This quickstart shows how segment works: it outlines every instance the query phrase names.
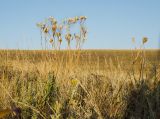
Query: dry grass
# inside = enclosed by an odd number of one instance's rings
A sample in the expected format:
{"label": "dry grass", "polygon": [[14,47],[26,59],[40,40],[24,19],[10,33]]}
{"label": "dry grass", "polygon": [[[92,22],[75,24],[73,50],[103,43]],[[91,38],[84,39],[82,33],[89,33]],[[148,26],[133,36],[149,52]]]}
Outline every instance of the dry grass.
{"label": "dry grass", "polygon": [[[9,51],[5,50],[0,52],[0,91],[1,89],[0,98],[0,109],[9,109],[10,112],[5,116],[6,119],[15,118],[53,118],[51,119],[60,118],[106,118],[111,119],[122,118],[158,118],[160,111],[160,85],[159,78],[160,80],[159,50],[145,50],[145,56],[143,56],[143,52],[138,51],[131,51],[127,50],[121,51],[116,50],[108,51],[103,50],[73,51]],[[138,58],[134,60],[138,53],[140,52]]]}

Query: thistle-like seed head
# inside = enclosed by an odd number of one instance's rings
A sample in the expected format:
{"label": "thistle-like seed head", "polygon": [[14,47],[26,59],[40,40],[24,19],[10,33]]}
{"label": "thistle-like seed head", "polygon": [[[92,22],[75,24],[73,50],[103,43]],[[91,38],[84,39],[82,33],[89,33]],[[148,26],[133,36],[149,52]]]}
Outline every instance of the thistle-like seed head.
{"label": "thistle-like seed head", "polygon": [[48,33],[49,31],[50,30],[46,27],[45,29],[44,27],[44,33]]}
{"label": "thistle-like seed head", "polygon": [[57,25],[55,23],[52,27],[52,31],[54,31],[55,32],[57,28]]}
{"label": "thistle-like seed head", "polygon": [[80,16],[80,20],[82,21],[83,19],[84,21],[88,18],[86,16]]}
{"label": "thistle-like seed head", "polygon": [[52,43],[53,43],[53,38],[50,38],[49,42]]}
{"label": "thistle-like seed head", "polygon": [[143,40],[142,41],[144,45],[148,40],[148,38],[147,37],[143,37]]}
{"label": "thistle-like seed head", "polygon": [[59,38],[60,45],[62,42],[62,38]]}
{"label": "thistle-like seed head", "polygon": [[69,32],[67,35],[66,33],[65,39],[69,41],[70,39],[71,41],[71,34]]}
{"label": "thistle-like seed head", "polygon": [[58,38],[62,35],[61,34],[60,32],[57,32],[56,35]]}

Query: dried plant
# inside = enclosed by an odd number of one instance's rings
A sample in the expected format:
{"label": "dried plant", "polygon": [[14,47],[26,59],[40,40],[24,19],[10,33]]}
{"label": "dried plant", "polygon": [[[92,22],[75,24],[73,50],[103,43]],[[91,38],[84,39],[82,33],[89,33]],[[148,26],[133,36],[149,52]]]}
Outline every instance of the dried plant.
{"label": "dried plant", "polygon": [[[61,22],[58,22],[54,17],[50,17],[43,22],[37,23],[37,25],[40,29],[41,33],[41,44],[43,49],[43,40],[42,42],[43,38],[45,42],[45,49],[47,49],[46,47],[48,40],[50,44],[51,44],[52,48],[57,50],[58,49],[60,50],[63,42],[66,42],[67,44],[68,49],[71,49],[71,43],[72,41],[76,42],[76,46],[75,49],[80,49],[87,38],[87,30],[85,26],[85,22],[87,18],[84,16],[76,16],[76,17],[65,19]],[[76,26],[80,25],[78,26],[81,26],[77,28],[77,31],[75,29],[73,32],[71,28],[74,27],[74,30]],[[76,32],[78,31],[78,33]],[[66,40],[63,40],[64,39]]]}

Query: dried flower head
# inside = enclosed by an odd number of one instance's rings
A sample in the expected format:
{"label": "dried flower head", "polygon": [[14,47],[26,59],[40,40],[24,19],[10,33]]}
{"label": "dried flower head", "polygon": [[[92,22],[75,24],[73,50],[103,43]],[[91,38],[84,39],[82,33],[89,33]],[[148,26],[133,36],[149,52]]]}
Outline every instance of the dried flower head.
{"label": "dried flower head", "polygon": [[59,27],[58,27],[60,31],[63,29],[63,25],[59,25]]}
{"label": "dried flower head", "polygon": [[50,16],[49,19],[52,25],[53,24],[57,24],[57,21],[54,17]]}
{"label": "dried flower head", "polygon": [[74,38],[77,40],[80,40],[80,36],[76,34],[74,34]]}
{"label": "dried flower head", "polygon": [[52,43],[53,43],[53,38],[50,38],[49,42]]}
{"label": "dried flower head", "polygon": [[79,19],[79,17],[76,16],[75,19],[77,22]]}
{"label": "dried flower head", "polygon": [[53,24],[57,24],[57,21],[54,21]]}
{"label": "dried flower head", "polygon": [[66,34],[65,38],[67,41],[71,40],[71,34],[69,33],[67,34]]}
{"label": "dried flower head", "polygon": [[148,38],[146,37],[144,37],[142,41],[144,45],[148,40]]}
{"label": "dried flower head", "polygon": [[61,34],[60,32],[57,32],[56,35],[58,38],[62,35]]}
{"label": "dried flower head", "polygon": [[44,29],[44,33],[48,33],[49,31],[49,30],[46,26]]}
{"label": "dried flower head", "polygon": [[62,42],[62,38],[60,36],[59,41],[61,45]]}
{"label": "dried flower head", "polygon": [[43,29],[45,25],[42,23],[38,23],[36,24],[37,26],[38,27],[40,28]]}
{"label": "dried flower head", "polygon": [[57,26],[58,25],[54,24],[52,26],[52,31],[55,32],[57,28]]}
{"label": "dried flower head", "polygon": [[74,18],[69,18],[68,21],[68,23],[72,24],[76,23],[76,19]]}
{"label": "dried flower head", "polygon": [[85,16],[80,16],[80,20],[83,21],[84,19],[84,21],[88,18]]}

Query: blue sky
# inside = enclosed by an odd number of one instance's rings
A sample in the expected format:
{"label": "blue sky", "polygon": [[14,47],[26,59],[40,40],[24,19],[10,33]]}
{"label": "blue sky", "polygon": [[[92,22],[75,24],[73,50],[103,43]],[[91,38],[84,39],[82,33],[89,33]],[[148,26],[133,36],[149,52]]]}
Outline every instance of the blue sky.
{"label": "blue sky", "polygon": [[14,49],[12,48],[27,49],[41,49],[40,40],[40,34],[39,30],[36,26],[37,22],[41,21],[50,16],[53,16],[59,20],[68,17],[72,17],[76,16],[83,15],[87,16],[87,27],[89,32],[88,35],[88,39],[85,44],[83,48],[92,49],[129,49],[134,47],[131,41],[131,37],[135,37],[137,42],[137,47],[140,45],[142,37],[145,36],[149,38],[149,42],[144,46],[147,48],[159,48],[160,28],[160,0],[1,0],[0,3],[0,49],[7,48]]}

